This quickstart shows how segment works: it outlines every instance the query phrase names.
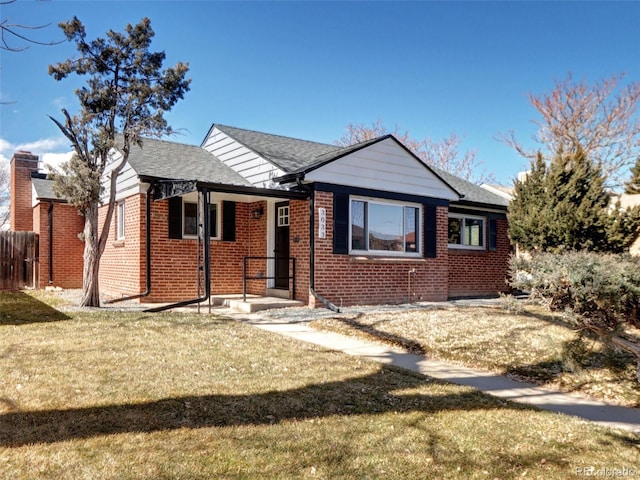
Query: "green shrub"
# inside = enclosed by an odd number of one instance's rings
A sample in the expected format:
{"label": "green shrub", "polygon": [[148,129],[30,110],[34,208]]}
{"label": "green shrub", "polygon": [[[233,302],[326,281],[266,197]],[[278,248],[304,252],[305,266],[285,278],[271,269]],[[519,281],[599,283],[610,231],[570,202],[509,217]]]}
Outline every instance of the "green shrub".
{"label": "green shrub", "polygon": [[573,252],[561,254],[540,253],[528,258],[514,258],[511,262],[511,275],[513,288],[530,291],[532,295],[545,301],[552,310],[569,311],[578,327],[587,329],[608,335],[617,334],[626,323],[640,329],[640,260],[626,255],[600,254],[585,252]]}

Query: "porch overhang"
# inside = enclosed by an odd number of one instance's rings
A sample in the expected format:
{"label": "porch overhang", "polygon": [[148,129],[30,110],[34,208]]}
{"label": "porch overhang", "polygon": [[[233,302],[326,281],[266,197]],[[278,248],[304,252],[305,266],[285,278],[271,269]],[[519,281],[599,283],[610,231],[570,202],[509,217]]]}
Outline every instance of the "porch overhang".
{"label": "porch overhang", "polygon": [[309,193],[302,191],[294,191],[283,189],[273,189],[249,186],[223,184],[207,182],[203,182],[196,180],[172,179],[167,179],[152,177],[140,177],[140,181],[153,185],[152,193],[154,200],[160,200],[182,195],[193,192],[200,191],[223,193],[236,196],[239,200],[242,196],[255,202],[256,197],[268,199],[298,199],[303,200],[309,198]]}

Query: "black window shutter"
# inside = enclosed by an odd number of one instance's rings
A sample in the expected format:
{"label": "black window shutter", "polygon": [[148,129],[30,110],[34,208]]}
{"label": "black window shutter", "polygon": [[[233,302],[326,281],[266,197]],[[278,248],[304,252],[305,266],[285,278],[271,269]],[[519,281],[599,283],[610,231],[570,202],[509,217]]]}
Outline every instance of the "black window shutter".
{"label": "black window shutter", "polygon": [[223,205],[222,220],[222,240],[225,241],[232,241],[232,242],[236,240],[236,202],[230,201],[224,201],[222,205]]}
{"label": "black window shutter", "polygon": [[497,250],[497,222],[495,218],[490,218],[489,221],[489,248],[492,252]]}
{"label": "black window shutter", "polygon": [[173,197],[168,200],[169,203],[168,208],[168,237],[174,239],[182,239],[182,197]]}
{"label": "black window shutter", "polygon": [[348,254],[349,252],[348,240],[349,232],[349,195],[334,193],[333,208],[333,254]]}
{"label": "black window shutter", "polygon": [[437,258],[437,210],[435,205],[424,205],[424,258]]}

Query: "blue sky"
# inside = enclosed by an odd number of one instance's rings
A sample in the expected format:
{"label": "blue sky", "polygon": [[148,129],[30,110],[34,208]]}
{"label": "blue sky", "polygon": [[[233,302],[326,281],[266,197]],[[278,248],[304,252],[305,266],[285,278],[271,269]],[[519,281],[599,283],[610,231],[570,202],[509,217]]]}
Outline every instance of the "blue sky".
{"label": "blue sky", "polygon": [[[348,123],[370,124],[379,119],[390,129],[408,130],[413,137],[443,138],[453,132],[465,137],[463,149],[476,150],[482,168],[494,174],[498,183],[509,184],[528,163],[508,147],[495,140],[497,135],[513,130],[525,142],[535,131],[536,111],[529,105],[527,94],[551,91],[555,80],[564,78],[570,70],[576,78],[593,82],[625,71],[629,80],[640,80],[640,2],[334,2],[86,1],[22,1],[2,6],[1,20],[31,25],[52,24],[46,29],[30,32],[32,37],[42,41],[62,39],[57,23],[77,16],[86,26],[89,39],[104,35],[108,29],[119,31],[148,15],[156,34],[151,49],[167,52],[167,67],[181,61],[190,63],[191,90],[166,117],[172,126],[184,132],[173,140],[199,145],[213,122],[327,143],[338,141]],[[76,79],[57,82],[47,74],[48,65],[75,56],[74,45],[66,43],[47,47],[34,45],[20,53],[0,51],[0,161],[6,161],[18,147],[46,156],[68,151],[68,144],[47,115],[59,118],[62,106],[72,111],[78,106],[72,91],[80,84]]]}

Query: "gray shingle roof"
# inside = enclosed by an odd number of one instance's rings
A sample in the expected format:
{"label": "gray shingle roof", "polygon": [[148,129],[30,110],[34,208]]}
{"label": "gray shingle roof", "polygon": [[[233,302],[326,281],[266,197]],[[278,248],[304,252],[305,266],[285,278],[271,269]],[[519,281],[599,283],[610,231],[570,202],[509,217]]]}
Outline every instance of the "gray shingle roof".
{"label": "gray shingle roof", "polygon": [[36,193],[36,198],[43,200],[60,200],[55,194],[53,190],[53,180],[50,180],[41,178],[33,177],[31,180]]}
{"label": "gray shingle roof", "polygon": [[317,157],[341,150],[343,148],[338,146],[259,132],[216,124],[217,128],[269,161],[282,170],[288,173],[294,172],[316,161]]}
{"label": "gray shingle roof", "polygon": [[253,186],[246,179],[226,165],[213,155],[201,147],[177,143],[164,140],[144,138],[141,148],[137,146],[132,146],[129,158],[130,165],[138,175],[165,179],[196,180],[203,182],[241,186]]}
{"label": "gray shingle roof", "polygon": [[[351,152],[365,147],[387,137],[383,136],[346,147],[332,145],[254,131],[224,125],[214,124],[217,128],[283,170],[288,174],[296,174],[319,166],[339,158]],[[505,207],[509,204],[507,200],[482,188],[481,187],[440,169],[429,167],[455,190],[463,196],[461,203],[475,203]]]}
{"label": "gray shingle roof", "polygon": [[433,168],[444,180],[460,193],[464,195],[460,203],[464,203],[468,202],[500,206],[505,208],[508,204],[508,200],[489,191],[479,186],[441,169]]}

